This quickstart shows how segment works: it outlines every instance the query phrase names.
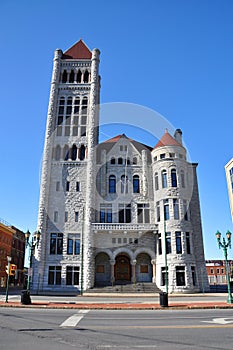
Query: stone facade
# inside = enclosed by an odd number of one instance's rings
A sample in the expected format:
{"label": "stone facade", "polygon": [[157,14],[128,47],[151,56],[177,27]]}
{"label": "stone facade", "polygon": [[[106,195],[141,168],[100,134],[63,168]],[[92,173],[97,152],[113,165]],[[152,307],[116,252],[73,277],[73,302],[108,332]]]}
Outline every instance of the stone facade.
{"label": "stone facade", "polygon": [[100,144],[98,142],[100,78],[98,73],[99,61],[99,52],[96,48],[91,52],[81,40],[64,53],[60,50],[55,51],[44,151],[38,222],[38,228],[41,232],[41,240],[34,259],[32,289],[38,292],[53,290],[62,291],[84,291],[96,285],[107,285],[121,283],[155,283],[160,289],[172,292],[192,292],[209,288],[205,265],[196,170],[197,165],[187,161],[185,148],[182,144],[182,132],[178,129],[173,137],[167,130],[154,148],[130,139],[125,135],[119,135]]}

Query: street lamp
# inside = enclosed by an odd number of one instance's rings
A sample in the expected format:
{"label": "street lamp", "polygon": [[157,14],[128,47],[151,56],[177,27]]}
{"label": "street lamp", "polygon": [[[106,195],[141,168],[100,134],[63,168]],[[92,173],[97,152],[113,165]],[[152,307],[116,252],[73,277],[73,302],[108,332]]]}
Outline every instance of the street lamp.
{"label": "street lamp", "polygon": [[[34,232],[33,236],[33,240],[30,240],[30,236],[31,234],[28,229],[28,231],[25,234],[26,243],[26,247],[30,248],[29,249],[29,269],[31,269],[32,265],[32,257],[34,253],[36,247],[38,247],[40,239],[40,235],[41,235],[40,231],[38,231]],[[31,290],[30,289],[30,275],[31,271],[28,271],[27,287],[27,291]]]}
{"label": "street lamp", "polygon": [[5,302],[8,303],[8,295],[9,283],[10,269],[10,265],[12,258],[11,256],[7,256],[7,264],[8,262],[7,269],[7,278],[6,293],[6,298]]}
{"label": "street lamp", "polygon": [[231,294],[230,282],[228,265],[227,254],[227,249],[228,247],[231,248],[231,232],[229,231],[227,231],[226,235],[227,239],[227,243],[224,237],[223,238],[221,243],[221,234],[218,230],[215,235],[218,243],[219,249],[222,248],[224,253],[225,261],[225,266],[226,274],[228,289],[228,296],[227,303],[229,304],[233,303],[232,295]]}

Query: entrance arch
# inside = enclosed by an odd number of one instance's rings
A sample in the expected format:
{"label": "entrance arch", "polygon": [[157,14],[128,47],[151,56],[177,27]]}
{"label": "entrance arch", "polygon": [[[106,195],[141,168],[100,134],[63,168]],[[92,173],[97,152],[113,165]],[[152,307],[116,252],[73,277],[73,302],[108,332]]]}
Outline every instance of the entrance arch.
{"label": "entrance arch", "polygon": [[152,269],[151,258],[147,253],[143,253],[138,254],[136,260],[137,260],[136,271],[136,280],[139,282],[152,282]]}
{"label": "entrance arch", "polygon": [[131,280],[131,269],[130,258],[125,254],[120,254],[116,257],[115,270],[115,281],[118,282],[130,282]]}
{"label": "entrance arch", "polygon": [[111,268],[109,256],[105,252],[101,252],[97,254],[95,260],[95,285],[108,285],[110,284],[111,274]]}

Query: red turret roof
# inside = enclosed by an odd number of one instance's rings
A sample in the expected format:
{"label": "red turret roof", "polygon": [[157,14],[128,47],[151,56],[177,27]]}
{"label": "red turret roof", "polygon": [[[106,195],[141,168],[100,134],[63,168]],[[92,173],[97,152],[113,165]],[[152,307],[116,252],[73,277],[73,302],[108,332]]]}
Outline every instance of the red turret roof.
{"label": "red turret roof", "polygon": [[90,59],[92,58],[92,54],[90,50],[84,42],[81,39],[70,48],[66,51],[64,53],[62,57],[62,58],[67,59]]}
{"label": "red turret roof", "polygon": [[183,147],[182,146],[179,142],[177,142],[175,138],[170,135],[167,129],[166,129],[164,134],[155,146],[154,149],[165,146],[179,146]]}

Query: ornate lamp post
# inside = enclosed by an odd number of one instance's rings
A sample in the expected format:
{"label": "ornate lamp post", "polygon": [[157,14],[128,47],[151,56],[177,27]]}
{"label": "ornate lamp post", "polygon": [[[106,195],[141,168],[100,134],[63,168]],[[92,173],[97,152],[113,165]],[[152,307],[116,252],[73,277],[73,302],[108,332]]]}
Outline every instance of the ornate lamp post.
{"label": "ornate lamp post", "polygon": [[[26,247],[30,248],[29,249],[29,267],[31,270],[32,264],[32,257],[34,253],[36,246],[37,248],[40,240],[40,235],[41,235],[39,231],[34,232],[33,236],[33,240],[30,240],[31,232],[30,234],[29,229],[25,234],[26,243]],[[30,289],[30,271],[28,274],[27,287],[27,291],[31,290]]]}
{"label": "ornate lamp post", "polygon": [[221,234],[218,230],[216,233],[216,237],[219,247],[219,249],[222,248],[224,253],[225,261],[225,266],[226,274],[228,289],[228,296],[227,303],[230,304],[233,302],[232,296],[231,293],[230,283],[229,272],[227,256],[227,249],[228,247],[231,248],[231,232],[229,231],[227,231],[226,235],[227,239],[227,243],[224,237],[223,238],[221,243]]}

